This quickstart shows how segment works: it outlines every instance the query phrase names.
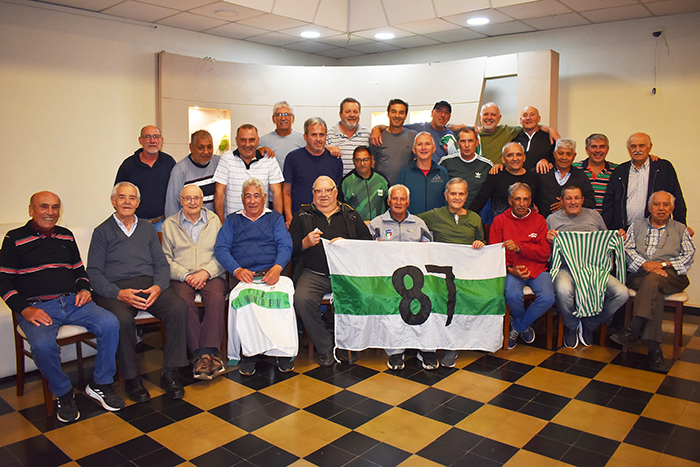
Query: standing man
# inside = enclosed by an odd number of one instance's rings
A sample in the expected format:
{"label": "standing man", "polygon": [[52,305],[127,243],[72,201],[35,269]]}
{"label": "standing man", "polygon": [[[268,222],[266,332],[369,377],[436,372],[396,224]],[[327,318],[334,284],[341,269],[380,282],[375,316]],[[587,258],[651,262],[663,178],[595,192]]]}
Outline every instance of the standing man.
{"label": "standing man", "polygon": [[305,142],[302,133],[293,129],[292,126],[295,120],[294,109],[287,101],[280,101],[273,105],[272,121],[275,125],[275,130],[262,136],[260,139],[261,146],[270,148],[274,151],[278,163],[281,170],[283,170],[286,157],[290,152],[305,146]]}
{"label": "standing man", "polygon": [[48,383],[49,389],[57,398],[57,419],[65,423],[77,420],[80,416],[73,394],[73,389],[69,376],[62,371],[59,350],[56,340],[60,326],[67,325],[83,326],[97,337],[97,350],[92,381],[85,388],[86,394],[100,403],[106,410],[117,411],[125,406],[124,402],[114,391],[112,384],[116,370],[115,357],[119,336],[119,324],[113,315],[92,302],[89,281],[81,260],[77,245],[71,231],[56,225],[60,217],[61,201],[57,195],[44,190],[31,196],[29,207],[30,220],[22,227],[9,231],[5,236],[0,253],[0,294],[12,312],[17,314],[17,320],[30,345],[34,361]]}
{"label": "standing man", "polygon": [[142,221],[134,214],[140,203],[140,193],[137,187],[129,182],[119,182],[114,186],[111,196],[111,202],[116,212],[94,230],[88,256],[88,274],[95,293],[95,303],[117,315],[120,327],[117,360],[128,396],[135,402],[144,402],[150,399],[150,395],[141,381],[139,360],[136,351],[137,346],[135,317],[139,311],[147,311],[162,321],[166,329],[166,336],[164,348],[164,364],[160,384],[169,399],[182,399],[185,390],[177,379],[177,369],[188,365],[186,351],[187,305],[169,286],[170,270],[156,232],[152,225]]}
{"label": "standing man", "polygon": [[408,104],[400,99],[391,99],[388,104],[387,113],[390,124],[382,130],[379,138],[380,144],[370,144],[370,149],[375,161],[375,169],[385,175],[391,184],[395,183],[399,172],[414,156],[412,150],[413,142],[417,131],[403,127],[408,114]]}
{"label": "standing man", "polygon": [[398,173],[397,182],[408,187],[413,194],[414,205],[413,212],[419,214],[434,208],[443,206],[445,202],[443,191],[448,178],[447,170],[434,161],[435,145],[429,132],[420,132],[414,140],[413,150],[416,155],[416,159],[411,161]]}
{"label": "standing man", "polygon": [[[337,202],[337,188],[334,180],[327,176],[319,176],[313,186],[313,203],[303,206],[294,216],[289,228],[293,243],[293,277],[296,287],[294,298],[294,306],[303,323],[310,339],[318,351],[318,363],[322,366],[330,366],[334,363],[333,352],[334,342],[333,335],[327,330],[320,311],[320,305],[324,294],[332,292],[328,264],[323,246],[320,242],[322,237],[329,240],[339,238],[371,240],[372,236],[360,216],[351,207]],[[347,360],[347,352],[337,352],[338,358]]]}
{"label": "standing man", "polygon": [[[509,199],[510,209],[495,217],[490,229],[489,244],[502,243],[506,251],[506,263],[507,273],[505,283],[505,299],[511,314],[508,342],[508,349],[515,348],[519,335],[528,344],[535,341],[535,332],[530,325],[554,304],[554,296],[551,277],[547,268],[551,247],[547,241],[547,226],[544,218],[530,209],[532,198],[530,187],[524,183],[515,183],[509,187]],[[534,302],[525,308],[523,298],[523,288],[528,285],[536,295]]]}
{"label": "standing man", "polygon": [[161,134],[160,129],[152,125],[148,125],[142,128],[138,139],[141,146],[133,155],[124,160],[118,170],[115,180],[115,184],[124,181],[128,181],[136,185],[143,194],[144,203],[139,206],[137,214],[141,219],[153,225],[160,232],[165,216],[166,195],[170,174],[176,163],[173,157],[161,151],[164,140]]}
{"label": "standing man", "polygon": [[523,110],[520,116],[520,124],[523,130],[512,141],[519,142],[524,147],[526,155],[526,160],[524,166],[526,170],[532,170],[538,168],[540,172],[546,168],[550,168],[554,162],[554,146],[548,133],[540,129],[539,125],[541,118],[538,109],[532,106],[527,106]]}
{"label": "standing man", "polygon": [[[224,372],[224,365],[219,351],[223,338],[227,285],[224,276],[225,270],[214,256],[214,248],[218,232],[221,226],[220,220],[213,211],[203,207],[203,192],[197,185],[189,184],[182,189],[180,198],[182,209],[166,220],[163,226],[162,245],[165,256],[170,268],[170,286],[187,304],[189,315],[187,329],[187,346],[196,359],[193,366],[193,375],[195,379],[210,380]],[[204,306],[204,317],[200,321],[200,312],[194,299],[198,292],[201,296]]]}
{"label": "standing man", "polygon": [[339,194],[341,202],[347,203],[360,214],[364,221],[368,222],[385,210],[388,193],[389,183],[384,175],[373,170],[374,161],[367,146],[358,146],[353,153],[353,163],[356,168],[343,177]]}
{"label": "standing man", "polygon": [[312,203],[312,191],[315,180],[322,175],[329,176],[338,186],[343,176],[343,163],[340,159],[333,157],[326,147],[326,135],[327,127],[325,121],[319,117],[313,117],[306,120],[304,124],[304,138],[306,146],[289,153],[285,162],[283,191],[284,197],[284,214],[287,225],[291,222],[293,216],[304,204]]}
{"label": "standing man", "polygon": [[637,291],[634,301],[633,318],[629,325],[619,332],[611,336],[611,340],[623,346],[634,346],[640,336],[648,346],[648,366],[654,371],[664,373],[668,372],[660,345],[662,338],[662,327],[664,307],[664,294],[678,293],[689,286],[687,274],[693,263],[695,249],[688,230],[684,224],[671,219],[671,215],[674,211],[674,196],[667,192],[661,191],[652,194],[648,202],[649,218],[635,220],[627,232],[625,247],[629,275],[628,286]]}
{"label": "standing man", "polygon": [[[404,185],[392,185],[389,191],[389,209],[383,214],[372,219],[369,225],[369,229],[374,239],[380,241],[397,241],[420,242],[432,241],[432,236],[426,225],[421,219],[410,214],[407,210],[410,204],[410,192]],[[405,348],[385,350],[389,357],[387,364],[388,368],[394,371],[401,371],[405,366],[403,359]],[[436,370],[439,365],[435,349],[429,350],[421,349],[418,353],[418,358],[422,363],[422,367],[427,370]]]}
{"label": "standing man", "polygon": [[359,146],[368,146],[370,133],[369,129],[360,124],[360,118],[361,106],[358,100],[351,97],[347,97],[341,101],[339,114],[341,120],[333,127],[327,131],[327,136],[326,147],[334,157],[342,157],[343,169],[343,176],[351,171],[353,167],[352,158],[354,149]]}
{"label": "standing man", "polygon": [[581,170],[571,166],[576,155],[576,142],[570,139],[562,138],[557,141],[555,148],[555,164],[553,169],[545,173],[538,173],[539,187],[535,202],[541,215],[546,218],[551,213],[562,209],[561,191],[563,187],[575,185],[581,189],[584,198],[583,206],[591,209],[595,207],[595,194],[588,178]]}
{"label": "standing man", "polygon": [[492,162],[476,154],[476,149],[479,143],[479,137],[474,127],[466,126],[456,132],[457,145],[460,151],[459,154],[451,155],[444,157],[439,164],[445,168],[450,179],[456,178],[460,178],[466,182],[470,188],[468,197],[463,205],[468,208],[480,190],[486,180],[493,165]]}
{"label": "standing man", "polygon": [[608,228],[615,229],[626,228],[636,220],[643,219],[649,215],[647,201],[652,193],[658,191],[668,191],[675,199],[673,214],[673,219],[682,224],[686,224],[686,205],[674,167],[669,161],[663,159],[653,160],[649,157],[652,145],[649,135],[642,133],[635,133],[628,138],[627,147],[631,160],[621,164],[613,171],[604,196],[602,216]]}
{"label": "standing man", "polygon": [[213,179],[216,183],[215,204],[215,210],[222,223],[226,216],[243,208],[241,194],[241,187],[244,181],[254,177],[262,181],[274,196],[273,206],[276,211],[282,213],[283,209],[282,183],[284,179],[278,163],[273,158],[267,157],[258,149],[259,141],[257,128],[250,124],[244,124],[238,128],[236,135],[237,150],[224,154],[216,170]]}
{"label": "standing man", "polygon": [[596,203],[595,211],[602,212],[603,201],[606,189],[612,173],[618,165],[605,160],[609,151],[609,141],[606,135],[593,133],[586,140],[586,152],[588,156],[585,160],[573,163],[573,167],[583,170],[589,179],[595,193]]}
{"label": "standing man", "polygon": [[175,165],[171,172],[166,196],[165,215],[169,217],[177,213],[180,209],[180,197],[182,188],[189,184],[194,184],[200,187],[203,193],[203,206],[212,211],[214,210],[214,199],[216,183],[213,179],[214,174],[219,163],[220,156],[214,154],[213,140],[211,134],[205,130],[198,130],[191,135],[191,141],[189,145],[190,154]]}
{"label": "standing man", "polygon": [[[601,324],[609,321],[615,313],[619,309],[627,302],[629,295],[628,288],[610,273],[604,290],[604,298],[602,310],[597,314],[580,318],[573,313],[581,306],[575,302],[576,294],[576,285],[569,266],[564,260],[553,282],[556,306],[564,323],[563,344],[568,348],[574,348],[580,343],[585,346],[590,346],[593,342],[593,333]],[[560,232],[592,232],[608,230],[597,210],[583,207],[584,199],[581,188],[573,184],[564,186],[561,196],[563,208],[547,217],[547,239],[551,244]],[[605,251],[606,245],[594,245],[597,249]],[[595,293],[599,290],[585,288],[586,293]],[[598,265],[590,264],[591,268]],[[624,236],[624,230],[619,233]]]}

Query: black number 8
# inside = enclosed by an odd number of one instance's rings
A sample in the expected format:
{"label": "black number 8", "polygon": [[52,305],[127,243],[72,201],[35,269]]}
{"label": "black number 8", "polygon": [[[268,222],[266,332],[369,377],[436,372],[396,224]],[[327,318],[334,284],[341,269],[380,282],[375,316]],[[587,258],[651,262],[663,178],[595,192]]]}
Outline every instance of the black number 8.
{"label": "black number 8", "polygon": [[[432,304],[428,296],[421,291],[424,284],[424,277],[422,272],[418,267],[410,265],[396,269],[392,275],[392,284],[396,291],[402,298],[399,305],[400,315],[405,322],[410,325],[419,325],[425,322],[428,318],[432,309]],[[418,300],[420,304],[420,309],[415,315],[411,310],[411,301]],[[404,282],[406,276],[410,276],[413,282],[412,287],[407,289]]]}

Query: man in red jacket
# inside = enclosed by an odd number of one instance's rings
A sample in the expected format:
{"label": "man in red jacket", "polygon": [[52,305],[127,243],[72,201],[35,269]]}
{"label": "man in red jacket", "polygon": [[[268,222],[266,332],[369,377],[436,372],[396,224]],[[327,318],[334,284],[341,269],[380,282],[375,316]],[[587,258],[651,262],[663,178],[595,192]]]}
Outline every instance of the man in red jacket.
{"label": "man in red jacket", "polygon": [[[493,244],[502,242],[506,252],[507,275],[505,282],[505,299],[511,315],[508,349],[516,347],[518,335],[528,344],[535,340],[535,332],[530,326],[537,318],[545,313],[555,302],[551,277],[546,267],[550,254],[550,246],[546,239],[547,227],[543,216],[531,210],[532,195],[530,187],[526,183],[516,182],[508,188],[510,209],[495,217],[490,230],[489,243]],[[537,296],[529,308],[524,307],[523,288],[528,285]]]}

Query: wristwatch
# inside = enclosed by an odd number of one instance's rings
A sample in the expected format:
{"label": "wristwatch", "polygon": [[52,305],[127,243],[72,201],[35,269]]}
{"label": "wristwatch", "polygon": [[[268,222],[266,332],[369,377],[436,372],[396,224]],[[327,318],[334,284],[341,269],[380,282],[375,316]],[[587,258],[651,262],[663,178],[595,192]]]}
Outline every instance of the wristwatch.
{"label": "wristwatch", "polygon": [[665,261],[663,261],[661,262],[662,268],[667,268],[669,265],[670,264]]}

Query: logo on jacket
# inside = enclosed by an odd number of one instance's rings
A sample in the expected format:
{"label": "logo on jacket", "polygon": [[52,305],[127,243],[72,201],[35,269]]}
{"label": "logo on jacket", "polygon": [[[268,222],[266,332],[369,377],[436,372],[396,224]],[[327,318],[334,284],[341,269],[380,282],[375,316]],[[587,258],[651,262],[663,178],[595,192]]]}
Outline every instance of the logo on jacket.
{"label": "logo on jacket", "polygon": [[431,179],[431,183],[444,183],[443,179],[442,178],[439,174],[437,174]]}
{"label": "logo on jacket", "polygon": [[530,234],[529,233],[528,237],[535,238],[537,238],[537,233],[534,233],[534,232]]}
{"label": "logo on jacket", "polygon": [[480,179],[481,177],[481,172],[475,172],[474,174],[475,178]]}
{"label": "logo on jacket", "polygon": [[393,235],[393,229],[386,229],[384,233],[384,235],[386,239],[390,239]]}

